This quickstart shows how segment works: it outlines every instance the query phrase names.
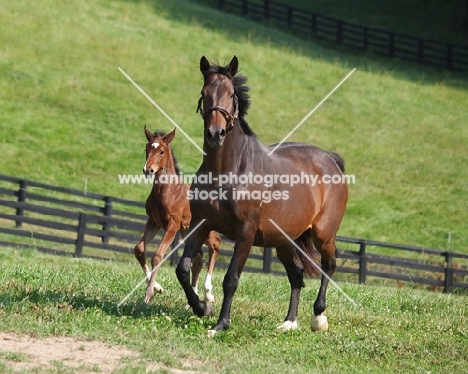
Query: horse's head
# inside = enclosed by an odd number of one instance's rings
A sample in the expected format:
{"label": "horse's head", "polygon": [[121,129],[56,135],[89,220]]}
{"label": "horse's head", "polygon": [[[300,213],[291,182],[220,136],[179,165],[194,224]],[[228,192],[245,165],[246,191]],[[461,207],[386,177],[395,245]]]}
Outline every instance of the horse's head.
{"label": "horse's head", "polygon": [[219,69],[214,69],[203,55],[200,61],[200,69],[204,77],[204,84],[198,106],[197,113],[199,110],[204,121],[205,132],[205,139],[208,145],[213,148],[217,148],[222,145],[228,132],[232,130],[234,125],[234,121],[238,118],[239,112],[239,104],[238,99],[235,93],[234,81],[234,77],[238,69],[238,60],[235,55],[229,64],[225,68]]}
{"label": "horse's head", "polygon": [[143,169],[143,173],[148,177],[153,176],[159,171],[165,167],[168,162],[169,158],[172,157],[169,143],[174,139],[175,135],[175,129],[171,132],[166,135],[157,133],[153,134],[150,130],[148,130],[145,125],[144,129],[146,137],[148,141],[146,145],[146,162]]}

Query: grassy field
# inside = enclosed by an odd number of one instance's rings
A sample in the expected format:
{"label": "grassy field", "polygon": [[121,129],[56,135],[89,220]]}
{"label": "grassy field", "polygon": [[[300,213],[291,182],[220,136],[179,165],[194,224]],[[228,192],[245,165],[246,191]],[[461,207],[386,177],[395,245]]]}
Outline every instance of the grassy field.
{"label": "grassy field", "polygon": [[[242,73],[248,76],[253,104],[247,120],[265,144],[280,141],[353,67],[358,69],[289,139],[308,142],[341,153],[347,162],[347,172],[356,176],[356,184],[350,186],[350,201],[339,235],[402,243],[468,252],[468,229],[466,222],[468,187],[467,151],[468,84],[465,76],[389,60],[345,55],[295,38],[277,31],[185,1],[125,1],[111,0],[62,2],[55,0],[44,0],[40,4],[22,0],[13,2],[0,0],[0,121],[2,158],[0,173],[80,189],[86,185],[89,191],[138,200],[146,199],[148,186],[118,184],[118,174],[139,174],[144,160],[143,124],[169,132],[173,127],[117,69],[122,67],[200,146],[202,142],[202,123],[195,111],[201,85],[198,63],[201,55],[227,63],[234,53],[239,57]],[[194,172],[201,161],[201,153],[179,132],[173,144],[184,173]]]}
{"label": "grassy field", "polygon": [[[233,305],[231,329],[211,339],[207,337],[207,329],[216,322],[216,318],[198,318],[185,308],[186,301],[172,268],[164,267],[160,274],[166,292],[147,305],[142,302],[144,288],[140,288],[121,308],[115,306],[141,279],[141,271],[134,262],[127,264],[107,263],[45,256],[32,251],[18,251],[0,249],[0,331],[14,331],[42,338],[50,336],[69,336],[79,339],[89,339],[126,346],[143,354],[143,360],[126,364],[116,373],[144,373],[146,365],[151,362],[163,363],[169,367],[181,369],[181,361],[194,363],[193,372],[215,373],[407,373],[468,372],[468,328],[465,322],[468,317],[467,297],[432,293],[419,290],[364,286],[342,283],[343,290],[359,305],[355,309],[332,285],[329,290],[327,313],[331,327],[327,333],[312,333],[309,329],[309,322],[318,286],[317,280],[307,280],[301,299],[298,331],[282,333],[275,328],[285,317],[289,296],[289,287],[286,278],[262,275],[243,274]],[[0,372],[12,366],[15,360],[27,360],[6,353],[5,348],[0,347]],[[214,297],[220,297],[222,274],[216,270],[214,280]],[[60,370],[51,372],[75,373],[63,362]],[[92,371],[100,372],[99,364]],[[219,301],[214,306],[219,313]]]}

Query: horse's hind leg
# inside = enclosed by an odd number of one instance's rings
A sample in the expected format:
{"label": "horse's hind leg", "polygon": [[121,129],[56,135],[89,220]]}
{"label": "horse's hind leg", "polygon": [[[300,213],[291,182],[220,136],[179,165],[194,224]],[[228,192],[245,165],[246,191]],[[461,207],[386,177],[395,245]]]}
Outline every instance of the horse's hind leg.
{"label": "horse's hind leg", "polygon": [[214,231],[210,231],[208,238],[205,243],[208,247],[209,251],[209,262],[206,276],[204,285],[205,293],[205,300],[210,303],[214,303],[214,296],[212,292],[213,287],[212,284],[212,276],[214,269],[215,264],[217,259],[219,255],[221,237]]}
{"label": "horse's hind leg", "polygon": [[279,247],[276,247],[278,257],[284,266],[285,267],[291,288],[291,293],[288,313],[283,323],[277,327],[278,329],[289,330],[297,329],[297,317],[301,288],[304,287],[303,278],[303,269],[301,261],[297,256],[295,247],[291,244]]}
{"label": "horse's hind leg", "polygon": [[314,245],[321,255],[321,262],[322,270],[328,277],[322,274],[320,287],[318,295],[314,305],[314,314],[311,319],[311,329],[314,331],[326,331],[328,328],[328,324],[327,317],[323,314],[326,308],[326,294],[329,281],[335,271],[337,254],[335,239],[336,232],[339,225],[324,225],[323,227],[321,222],[312,228],[312,236]]}
{"label": "horse's hind leg", "polygon": [[140,264],[149,282],[151,275],[151,273],[146,262],[146,257],[145,253],[146,247],[153,239],[159,230],[156,226],[153,220],[149,218],[146,223],[145,230],[140,241],[136,245],[134,249],[134,253],[136,258]]}
{"label": "horse's hind leg", "polygon": [[152,258],[152,268],[151,277],[147,288],[145,297],[144,301],[148,303],[152,300],[155,290],[160,293],[164,291],[160,284],[156,282],[156,278],[159,266],[168,248],[173,241],[180,226],[179,222],[175,222],[174,220],[170,220],[167,225],[167,226],[160,243]]}

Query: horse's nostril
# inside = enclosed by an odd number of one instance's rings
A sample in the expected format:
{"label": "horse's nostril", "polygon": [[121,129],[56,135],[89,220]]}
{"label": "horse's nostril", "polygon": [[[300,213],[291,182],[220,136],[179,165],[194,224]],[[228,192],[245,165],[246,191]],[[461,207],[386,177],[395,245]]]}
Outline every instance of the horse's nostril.
{"label": "horse's nostril", "polygon": [[222,129],[219,134],[220,138],[224,138],[226,135],[226,130],[224,129]]}

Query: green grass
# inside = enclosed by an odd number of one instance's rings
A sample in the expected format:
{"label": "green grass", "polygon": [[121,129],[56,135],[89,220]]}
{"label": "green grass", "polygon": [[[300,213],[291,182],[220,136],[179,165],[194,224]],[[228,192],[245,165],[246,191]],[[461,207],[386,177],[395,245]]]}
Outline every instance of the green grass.
{"label": "green grass", "polygon": [[[199,363],[197,370],[212,373],[337,373],[387,373],[468,372],[468,328],[465,322],[468,317],[467,297],[426,292],[421,290],[363,286],[345,283],[339,285],[359,306],[355,308],[331,285],[329,289],[327,313],[331,329],[325,333],[312,333],[308,327],[318,285],[317,280],[307,280],[302,294],[299,315],[300,330],[286,333],[279,332],[276,327],[284,319],[289,299],[289,288],[286,278],[263,275],[243,274],[238,291],[233,303],[231,328],[212,339],[207,337],[207,329],[215,324],[216,318],[198,318],[185,308],[186,300],[172,268],[162,268],[160,278],[166,290],[149,305],[142,303],[144,288],[140,288],[120,309],[116,305],[141,279],[142,274],[135,261],[125,264],[60,258],[41,255],[33,251],[19,251],[0,249],[0,331],[13,331],[31,334],[37,337],[64,336],[102,341],[111,344],[124,345],[142,353],[144,359],[165,364],[174,368],[181,368],[181,359]],[[214,279],[215,309],[219,312],[223,273],[216,271]],[[144,367],[130,362],[121,372],[144,373]],[[0,357],[0,366],[2,360],[22,360],[21,356]]]}
{"label": "green grass", "polygon": [[[2,152],[1,173],[83,190],[87,179],[88,191],[144,201],[148,193],[148,186],[118,184],[118,174],[139,173],[144,160],[144,142],[143,125],[168,131],[173,127],[117,69],[122,67],[200,146],[202,142],[202,123],[195,110],[201,86],[198,64],[201,55],[227,63],[234,53],[239,57],[242,73],[248,76],[251,89],[252,107],[247,118],[261,141],[269,145],[280,140],[354,67],[358,70],[289,139],[307,142],[342,154],[346,160],[348,173],[356,175],[356,184],[351,186],[347,212],[339,234],[443,249],[447,248],[449,231],[452,238],[450,249],[468,253],[468,229],[466,222],[468,186],[467,152],[468,85],[465,75],[446,72],[391,60],[343,54],[260,25],[185,1],[69,1],[45,0],[39,3],[21,0],[15,2],[0,0],[0,140]],[[173,144],[184,172],[193,172],[201,162],[200,152],[179,132]]]}

